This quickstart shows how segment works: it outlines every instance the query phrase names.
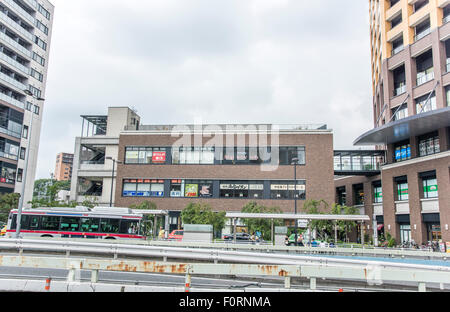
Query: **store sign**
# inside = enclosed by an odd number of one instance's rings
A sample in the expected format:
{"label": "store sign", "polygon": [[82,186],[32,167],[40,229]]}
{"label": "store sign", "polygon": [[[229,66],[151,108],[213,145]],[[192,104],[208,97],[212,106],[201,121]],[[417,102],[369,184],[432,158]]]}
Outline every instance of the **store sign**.
{"label": "store sign", "polygon": [[154,151],[152,155],[152,162],[155,163],[165,163],[166,161],[166,152]]}
{"label": "store sign", "polygon": [[446,242],[446,249],[447,253],[450,253],[450,242]]}
{"label": "store sign", "polygon": [[198,184],[186,184],[185,187],[185,197],[198,197]]}
{"label": "store sign", "polygon": [[264,189],[264,185],[262,184],[250,184],[249,189],[252,190],[262,190]]}
{"label": "store sign", "polygon": [[220,187],[220,189],[225,190],[247,190],[249,189],[249,185],[247,184],[221,184]]}
{"label": "store sign", "polygon": [[205,197],[210,197],[212,196],[211,189],[211,185],[200,185],[200,192],[199,190],[200,196]]}

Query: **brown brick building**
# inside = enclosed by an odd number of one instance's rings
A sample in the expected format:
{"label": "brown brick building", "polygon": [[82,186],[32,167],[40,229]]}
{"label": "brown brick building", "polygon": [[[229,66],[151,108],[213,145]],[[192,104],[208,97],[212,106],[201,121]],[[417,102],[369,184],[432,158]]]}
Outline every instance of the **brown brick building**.
{"label": "brown brick building", "polygon": [[72,171],[73,161],[74,155],[69,153],[60,153],[56,155],[55,176],[54,178],[58,181],[66,181],[71,180],[72,175]]}

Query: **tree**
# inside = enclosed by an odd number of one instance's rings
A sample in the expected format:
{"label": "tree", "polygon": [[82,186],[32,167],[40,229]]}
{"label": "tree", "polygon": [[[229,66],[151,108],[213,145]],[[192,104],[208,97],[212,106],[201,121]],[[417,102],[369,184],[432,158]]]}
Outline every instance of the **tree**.
{"label": "tree", "polygon": [[181,217],[183,224],[209,224],[213,226],[213,230],[215,234],[221,232],[225,225],[225,217],[226,213],[224,211],[220,212],[214,212],[210,205],[206,204],[196,203],[189,203],[186,207],[181,213]]}
{"label": "tree", "polygon": [[[342,206],[337,204],[333,204],[332,210],[332,214],[341,215],[355,215],[359,213],[359,209],[352,206]],[[341,236],[343,231],[345,236],[345,240],[348,241],[348,233],[352,231],[352,230],[356,228],[357,224],[355,221],[349,221],[339,220],[341,221],[337,221],[337,223],[339,231],[339,236]]]}
{"label": "tree", "polygon": [[[315,229],[318,237],[321,240],[327,241],[329,236],[331,235],[333,229],[333,225],[332,221],[328,220],[311,220],[310,223],[312,229]],[[329,212],[329,206],[327,202],[323,200],[316,200],[312,199],[308,200],[304,203],[303,210],[308,214],[324,214]]]}
{"label": "tree", "polygon": [[[271,236],[271,232],[272,220],[270,219],[253,219],[248,218],[242,220],[247,226],[250,233],[257,232],[255,231],[260,231],[264,240],[270,240]],[[250,202],[242,208],[241,212],[246,213],[268,213],[266,214],[273,213],[283,213],[279,207],[268,207],[260,205],[255,202]],[[273,221],[274,226],[282,226],[282,221],[278,219]]]}
{"label": "tree", "polygon": [[51,179],[40,179],[35,181],[34,185],[33,198],[31,202],[30,202],[33,208],[42,207],[74,207],[78,204],[76,202],[72,202],[68,203],[58,201],[57,198],[58,193],[62,190],[70,190],[70,181],[58,181]]}
{"label": "tree", "polygon": [[8,218],[9,212],[13,209],[17,209],[18,207],[20,197],[20,193],[7,193],[9,194],[4,194],[0,196],[0,221],[2,222],[6,222]]}

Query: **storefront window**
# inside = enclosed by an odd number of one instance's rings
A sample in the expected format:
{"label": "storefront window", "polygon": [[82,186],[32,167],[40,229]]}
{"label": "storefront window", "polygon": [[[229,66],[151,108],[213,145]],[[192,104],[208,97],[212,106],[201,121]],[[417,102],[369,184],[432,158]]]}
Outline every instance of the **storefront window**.
{"label": "storefront window", "polygon": [[123,190],[122,195],[125,197],[164,197],[164,180],[158,179],[125,179],[123,182]]}
{"label": "storefront window", "polygon": [[439,137],[437,133],[433,133],[419,138],[419,156],[423,156],[435,154],[440,152],[440,144]]}
{"label": "storefront window", "polygon": [[432,178],[425,178],[421,181],[423,181],[423,184],[424,198],[437,198],[438,196],[438,192],[437,179],[434,177],[430,177]]}
{"label": "storefront window", "polygon": [[263,198],[264,185],[262,182],[258,182],[257,181],[253,182],[250,182],[249,187],[249,198],[255,198],[253,199]]}
{"label": "storefront window", "polygon": [[409,200],[408,188],[408,184],[407,182],[405,183],[398,183],[397,186],[398,201],[404,201]]}
{"label": "storefront window", "polygon": [[172,181],[171,179],[170,193],[170,197],[183,197],[184,187],[184,180],[178,179],[173,179]]}
{"label": "storefront window", "polygon": [[395,162],[404,161],[410,159],[411,159],[411,147],[409,143],[403,143],[405,144],[400,144],[395,146]]}
{"label": "storefront window", "polygon": [[400,224],[400,238],[402,243],[406,243],[411,241],[411,228],[410,224]]}
{"label": "storefront window", "polygon": [[295,187],[295,181],[271,181],[271,187],[270,191],[271,195],[271,199],[293,199],[297,196],[297,199],[305,199],[305,191],[306,189],[304,180],[297,180],[297,187]]}
{"label": "storefront window", "polygon": [[220,187],[220,197],[229,198],[248,198],[249,190],[249,186],[248,182],[237,181],[235,182],[221,182]]}
{"label": "storefront window", "polygon": [[375,186],[374,189],[374,203],[382,203],[382,187],[380,186]]}
{"label": "storefront window", "polygon": [[125,164],[166,164],[166,157],[167,149],[164,147],[125,147]]}

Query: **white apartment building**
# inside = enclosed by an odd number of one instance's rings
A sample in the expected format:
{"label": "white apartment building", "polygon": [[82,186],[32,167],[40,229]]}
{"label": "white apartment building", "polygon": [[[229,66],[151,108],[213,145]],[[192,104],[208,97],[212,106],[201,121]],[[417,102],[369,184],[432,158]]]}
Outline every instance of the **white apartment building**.
{"label": "white apartment building", "polygon": [[108,107],[108,115],[82,115],[82,126],[81,137],[75,137],[75,143],[70,195],[70,200],[81,203],[85,200],[93,201],[98,206],[114,206],[114,196],[111,197],[111,187],[114,195],[116,185],[114,183],[117,170],[117,162],[115,165],[113,174],[113,159],[118,161],[119,137],[121,132],[126,128],[138,127],[140,119],[136,112],[127,107]]}
{"label": "white apartment building", "polygon": [[[53,19],[54,7],[48,0],[0,0],[0,194],[13,192],[22,193],[22,184],[25,180],[24,206],[30,206],[26,204],[32,199],[33,188],[35,177],[45,94]],[[25,170],[27,156],[28,154],[28,169]]]}

